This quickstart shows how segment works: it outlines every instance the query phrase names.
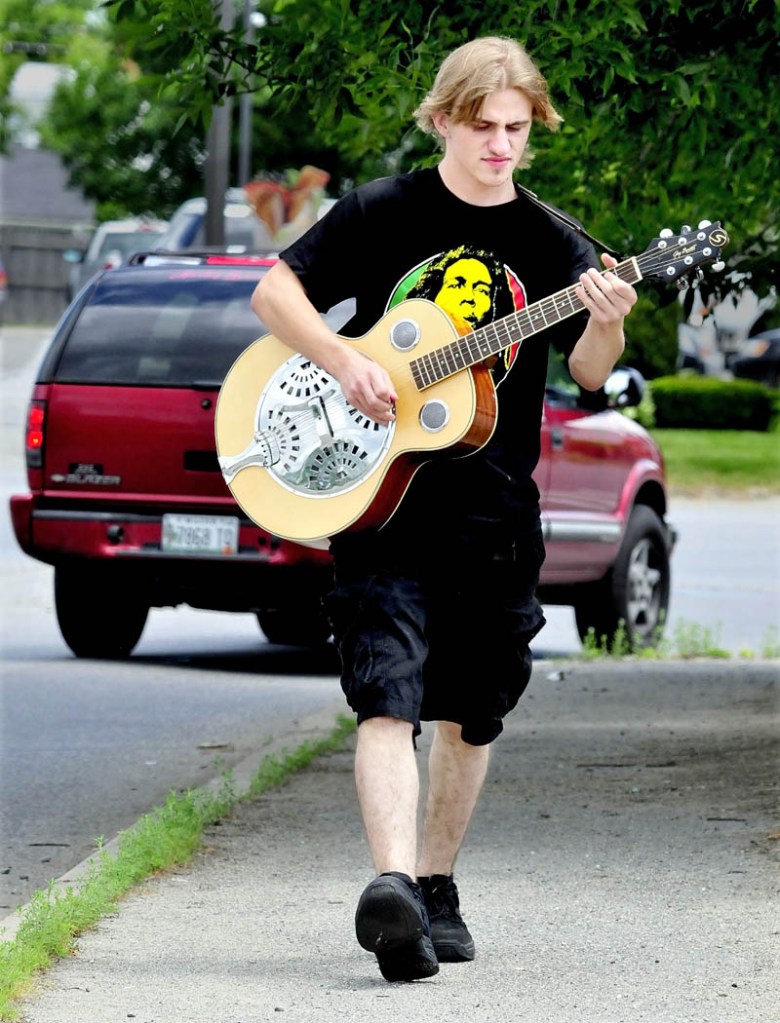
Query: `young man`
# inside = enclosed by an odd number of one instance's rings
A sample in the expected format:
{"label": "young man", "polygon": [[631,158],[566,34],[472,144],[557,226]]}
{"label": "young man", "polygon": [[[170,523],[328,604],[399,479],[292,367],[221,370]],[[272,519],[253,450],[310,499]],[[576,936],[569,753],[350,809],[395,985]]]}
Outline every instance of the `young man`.
{"label": "young man", "polygon": [[[348,194],[300,240],[288,248],[257,288],[252,306],[271,332],[336,378],[350,404],[377,423],[393,423],[398,396],[389,371],[329,330],[318,313],[352,296],[357,310],[343,334],[360,338],[400,299],[420,293],[441,305],[465,331],[495,316],[499,296],[517,310],[573,284],[586,311],[503,351],[490,365],[499,403],[495,429],[488,443],[467,458],[435,458],[419,469],[394,516],[381,528],[342,533],[331,539],[336,578],[329,609],[343,664],[342,686],[359,724],[355,769],[359,802],[376,873],[357,904],[356,931],[360,945],[374,953],[387,980],[415,980],[436,974],[439,961],[472,960],[475,945],[460,912],[453,870],[488,767],[489,749],[531,678],[530,642],[545,622],[534,593],[544,555],[537,491],[531,476],[539,456],[541,416],[549,343],[567,355],[570,374],[586,390],[601,388],[624,348],[623,321],[637,298],[633,288],[607,271],[601,276],[592,247],[514,188],[513,172],[528,163],[527,144],[534,120],[554,131],[561,119],[549,100],[546,81],[521,46],[511,40],[489,36],[461,46],[446,59],[416,115],[418,125],[437,139],[444,153],[437,167],[374,181]],[[421,721],[434,721],[422,842],[416,842],[419,783],[414,743]]]}

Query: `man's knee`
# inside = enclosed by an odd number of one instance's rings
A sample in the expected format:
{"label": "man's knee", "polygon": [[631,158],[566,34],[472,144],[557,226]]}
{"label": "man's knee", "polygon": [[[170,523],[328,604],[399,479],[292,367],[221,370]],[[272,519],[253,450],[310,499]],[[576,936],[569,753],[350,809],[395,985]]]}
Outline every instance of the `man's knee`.
{"label": "man's knee", "polygon": [[455,753],[462,753],[467,754],[482,747],[466,741],[463,737],[463,729],[461,725],[454,722],[441,720],[436,723],[437,733],[441,740]]}
{"label": "man's knee", "polygon": [[379,715],[365,719],[358,724],[358,735],[367,738],[374,736],[390,737],[407,735],[411,738],[414,727],[412,723],[400,718],[383,715]]}

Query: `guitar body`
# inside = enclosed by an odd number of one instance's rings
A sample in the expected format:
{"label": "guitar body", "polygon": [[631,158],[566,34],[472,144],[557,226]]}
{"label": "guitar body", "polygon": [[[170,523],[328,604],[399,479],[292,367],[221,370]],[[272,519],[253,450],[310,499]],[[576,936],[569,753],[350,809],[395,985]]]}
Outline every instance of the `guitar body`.
{"label": "guitar body", "polygon": [[489,369],[481,362],[420,389],[413,376],[412,363],[459,339],[448,315],[431,301],[415,299],[398,304],[361,339],[344,339],[388,370],[397,392],[396,420],[381,426],[347,404],[335,380],[270,334],[257,340],[240,355],[227,374],[218,399],[215,420],[216,441],[221,469],[233,496],[249,518],[273,534],[305,545],[322,547],[338,532],[384,524],[393,514],[419,465],[441,453],[466,455],[484,445],[494,430],[497,400]]}

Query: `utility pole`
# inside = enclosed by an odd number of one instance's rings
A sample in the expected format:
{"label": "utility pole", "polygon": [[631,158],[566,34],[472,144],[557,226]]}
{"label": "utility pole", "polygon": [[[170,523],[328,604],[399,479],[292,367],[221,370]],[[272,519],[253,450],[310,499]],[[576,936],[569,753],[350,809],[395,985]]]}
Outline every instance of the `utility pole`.
{"label": "utility pole", "polygon": [[[242,186],[248,183],[251,177],[251,157],[252,147],[251,143],[253,99],[251,93],[242,93],[239,98],[239,143],[238,166],[238,185]],[[253,33],[252,14],[255,0],[244,0],[243,13],[243,27],[246,40],[251,41]]]}
{"label": "utility pole", "polygon": [[[207,246],[223,246],[225,242],[224,217],[224,207],[226,192],[229,184],[230,164],[230,143],[232,112],[232,99],[226,98],[222,104],[214,106],[207,138],[207,154],[205,166],[205,187],[207,206],[205,225],[205,241]],[[220,17],[220,28],[227,30],[232,29],[234,22],[234,0],[214,0]]]}

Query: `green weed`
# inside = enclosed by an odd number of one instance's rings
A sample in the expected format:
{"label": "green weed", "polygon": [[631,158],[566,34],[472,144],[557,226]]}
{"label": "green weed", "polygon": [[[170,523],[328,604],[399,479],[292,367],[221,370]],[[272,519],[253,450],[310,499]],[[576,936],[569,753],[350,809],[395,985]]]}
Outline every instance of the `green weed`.
{"label": "green weed", "polygon": [[[619,659],[632,655],[641,659],[656,660],[668,658],[706,658],[729,659],[732,655],[720,645],[720,623],[714,629],[679,619],[675,625],[671,638],[661,638],[663,626],[659,626],[659,634],[653,645],[632,651],[622,620],[611,642],[606,635],[598,636],[592,627],[583,640],[581,657],[586,660],[605,658]],[[775,626],[770,626],[767,632],[759,653],[749,649],[741,649],[737,655],[742,659],[750,659],[759,656],[764,659],[780,659],[780,630]]]}
{"label": "green weed", "polygon": [[762,648],[761,654],[764,659],[780,659],[780,629],[776,626],[770,626],[767,631]]}
{"label": "green weed", "polygon": [[713,629],[693,623],[679,621],[675,627],[673,638],[673,647],[677,656],[688,659],[699,657],[722,658],[728,659],[730,656],[729,652],[720,647],[719,626]]}
{"label": "green weed", "polygon": [[143,879],[171,867],[188,862],[201,844],[204,830],[224,817],[242,800],[249,799],[285,782],[290,775],[306,767],[318,756],[340,748],[355,728],[354,722],[345,716],[339,716],[337,725],[326,738],[313,742],[306,741],[294,751],[280,756],[266,755],[244,795],[237,794],[229,771],[223,775],[219,789],[213,793],[203,790],[170,793],[162,806],[155,808],[119,837],[116,855],[112,856],[99,844],[97,853],[90,864],[85,879],[76,887],[56,891],[53,881],[47,889],[36,892],[23,912],[23,918],[13,940],[0,943],[0,1020],[11,1021],[19,1018],[18,1000],[29,990],[36,976],[57,958],[66,956],[73,951],[75,939],[116,906],[118,900]]}

